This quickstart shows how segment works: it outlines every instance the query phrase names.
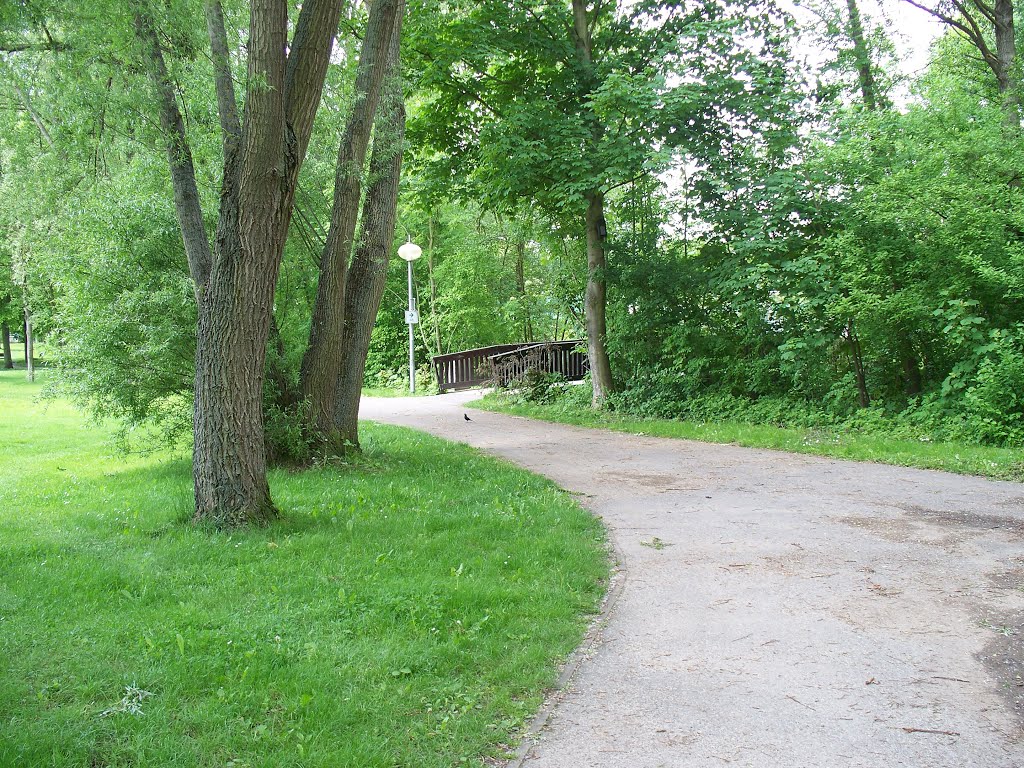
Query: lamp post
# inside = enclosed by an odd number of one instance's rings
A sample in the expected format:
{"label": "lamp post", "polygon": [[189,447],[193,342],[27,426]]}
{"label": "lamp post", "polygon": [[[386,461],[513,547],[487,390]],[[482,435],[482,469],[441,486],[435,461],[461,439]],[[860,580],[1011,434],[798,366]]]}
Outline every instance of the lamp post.
{"label": "lamp post", "polygon": [[405,316],[409,331],[409,377],[410,393],[415,393],[414,325],[419,321],[413,291],[413,262],[421,256],[422,251],[420,247],[410,241],[402,245],[398,250],[399,257],[406,261],[408,266],[408,307]]}

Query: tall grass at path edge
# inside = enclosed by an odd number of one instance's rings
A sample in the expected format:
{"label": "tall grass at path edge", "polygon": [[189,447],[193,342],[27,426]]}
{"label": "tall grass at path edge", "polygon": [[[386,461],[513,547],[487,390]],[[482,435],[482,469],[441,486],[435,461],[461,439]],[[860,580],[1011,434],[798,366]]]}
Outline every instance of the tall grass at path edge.
{"label": "tall grass at path edge", "polygon": [[790,452],[937,470],[1014,481],[1024,481],[1024,452],[1018,449],[956,443],[901,439],[880,434],[808,428],[790,428],[730,421],[702,423],[681,420],[637,417],[617,412],[591,409],[574,403],[542,403],[522,402],[497,391],[471,403],[467,407],[583,427],[607,429],[634,434],[772,449]]}

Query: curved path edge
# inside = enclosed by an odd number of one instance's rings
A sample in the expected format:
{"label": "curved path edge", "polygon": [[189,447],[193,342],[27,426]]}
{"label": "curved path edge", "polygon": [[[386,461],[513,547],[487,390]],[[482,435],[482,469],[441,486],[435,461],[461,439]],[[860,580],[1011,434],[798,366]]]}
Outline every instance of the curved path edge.
{"label": "curved path edge", "polygon": [[478,392],[430,397],[364,400],[360,417],[419,429],[478,448],[554,480],[603,521],[620,573],[583,644],[565,663],[556,688],[532,720],[511,766],[538,768],[694,768],[712,765],[801,768],[835,765],[850,768],[1023,768],[1024,760],[1024,485],[937,472],[573,427],[478,411],[463,419],[466,405]]}

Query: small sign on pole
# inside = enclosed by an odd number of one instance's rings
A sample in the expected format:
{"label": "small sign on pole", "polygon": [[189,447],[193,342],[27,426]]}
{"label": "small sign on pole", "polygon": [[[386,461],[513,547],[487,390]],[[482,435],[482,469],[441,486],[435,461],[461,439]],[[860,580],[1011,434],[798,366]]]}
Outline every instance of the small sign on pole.
{"label": "small sign on pole", "polygon": [[405,315],[405,320],[406,324],[411,325],[418,324],[419,320],[418,311],[416,310],[406,310]]}

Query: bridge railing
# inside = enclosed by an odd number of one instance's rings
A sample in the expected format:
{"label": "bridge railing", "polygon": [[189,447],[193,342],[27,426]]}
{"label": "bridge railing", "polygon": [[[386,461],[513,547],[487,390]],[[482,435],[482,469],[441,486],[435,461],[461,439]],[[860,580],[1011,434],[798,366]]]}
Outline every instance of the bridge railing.
{"label": "bridge railing", "polygon": [[536,342],[523,344],[498,345],[435,356],[432,360],[440,392],[469,388],[488,384],[507,385],[524,375],[527,370],[537,370],[547,373],[559,373],[569,380],[581,380],[587,373],[587,354],[580,351],[581,340]]}

